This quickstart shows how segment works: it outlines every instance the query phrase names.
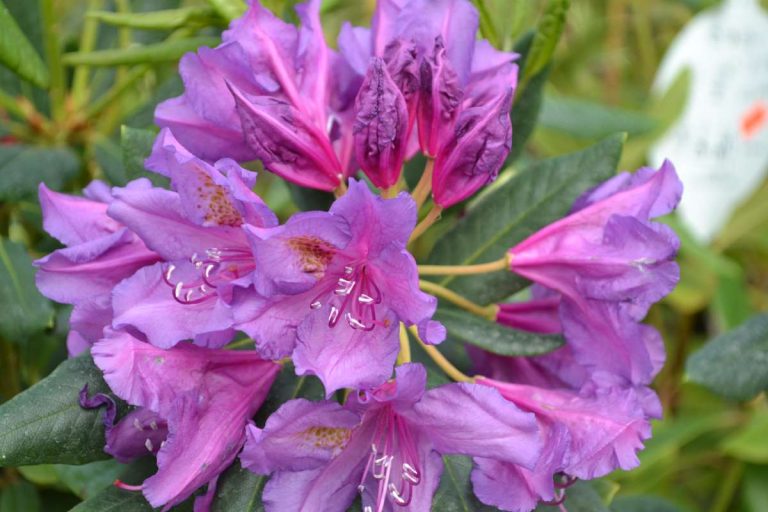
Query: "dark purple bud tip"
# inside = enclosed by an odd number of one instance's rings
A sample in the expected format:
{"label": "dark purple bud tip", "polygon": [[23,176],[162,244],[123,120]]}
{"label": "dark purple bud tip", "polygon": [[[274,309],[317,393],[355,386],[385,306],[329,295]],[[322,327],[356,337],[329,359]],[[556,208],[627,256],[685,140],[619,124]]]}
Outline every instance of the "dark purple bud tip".
{"label": "dark purple bud tip", "polygon": [[107,433],[113,428],[117,412],[117,408],[115,400],[107,395],[102,393],[98,393],[89,398],[88,395],[88,384],[86,383],[81,390],[79,394],[79,404],[81,408],[90,410],[91,409],[96,409],[102,406],[106,406],[105,412],[103,418],[103,424]]}

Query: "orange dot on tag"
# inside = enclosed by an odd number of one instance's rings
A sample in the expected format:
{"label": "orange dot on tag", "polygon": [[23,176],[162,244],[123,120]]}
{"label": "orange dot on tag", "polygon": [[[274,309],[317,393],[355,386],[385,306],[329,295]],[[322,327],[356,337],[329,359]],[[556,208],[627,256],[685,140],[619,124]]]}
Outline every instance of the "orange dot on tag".
{"label": "orange dot on tag", "polygon": [[766,122],[768,122],[768,106],[766,106],[765,102],[758,100],[744,113],[741,119],[741,134],[744,139],[749,139],[756,135],[758,131],[765,126]]}

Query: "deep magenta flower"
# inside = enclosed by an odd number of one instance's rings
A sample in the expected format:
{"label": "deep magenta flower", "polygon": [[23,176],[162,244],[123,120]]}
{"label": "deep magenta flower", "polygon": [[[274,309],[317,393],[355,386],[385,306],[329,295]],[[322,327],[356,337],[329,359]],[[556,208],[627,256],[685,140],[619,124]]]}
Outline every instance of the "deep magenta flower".
{"label": "deep magenta flower", "polygon": [[[398,158],[405,150],[408,137],[414,124],[418,127],[418,138],[422,152],[435,159],[433,185],[434,202],[445,208],[468,197],[496,176],[510,150],[512,131],[509,116],[517,76],[516,55],[495,50],[487,41],[476,41],[479,14],[468,0],[410,0],[378,2],[371,30],[344,25],[339,38],[339,48],[349,66],[369,84],[376,78],[377,88],[363,87],[358,94],[357,109],[368,117],[371,111],[380,112],[384,126],[377,126],[377,133],[388,134],[371,142],[370,131],[357,131],[355,143],[360,164],[374,183],[389,186],[397,181],[402,163]],[[359,155],[372,155],[375,165],[371,165]],[[395,92],[391,85],[396,85],[401,94]],[[380,155],[385,157],[386,165],[382,165]],[[402,118],[407,111],[408,121]]]}
{"label": "deep magenta flower", "polygon": [[155,118],[157,125],[170,128],[181,143],[198,156],[210,161],[229,156],[239,162],[260,159],[268,170],[300,185],[332,191],[352,169],[352,105],[356,89],[346,80],[348,76],[335,54],[325,43],[319,17],[320,0],[311,0],[295,8],[302,25],[298,28],[275,17],[256,0],[251,0],[248,10],[223,33],[221,45],[214,49],[204,48],[184,56],[179,65],[186,89],[182,96],[163,102],[157,107]]}
{"label": "deep magenta flower", "polygon": [[530,300],[518,302],[502,303],[498,304],[498,309],[495,322],[505,326],[530,332],[546,334],[562,333],[562,324],[559,316],[560,296],[556,292],[552,292],[538,285],[531,286],[532,296]]}
{"label": "deep magenta flower", "polygon": [[66,246],[35,262],[39,270],[36,276],[37,286],[45,296],[57,301],[74,305],[67,342],[69,354],[73,356],[85,350],[102,336],[102,329],[111,323],[112,315],[110,296],[115,285],[138,270],[159,261],[160,256],[146,247],[142,240],[120,223],[107,215],[108,204],[113,200],[108,185],[94,180],[84,191],[85,197],[71,196],[52,191],[41,183],[39,189],[39,196],[43,217],[43,225],[46,231]]}
{"label": "deep magenta flower", "polygon": [[316,510],[319,503],[326,512],[346,511],[357,493],[361,493],[365,511],[380,512],[401,507],[413,511],[429,511],[442,471],[441,454],[457,453],[508,460],[525,467],[533,467],[538,457],[539,445],[537,429],[532,415],[522,412],[490,388],[463,383],[443,386],[425,392],[426,370],[419,364],[408,364],[397,368],[396,379],[367,392],[352,394],[344,407],[332,402],[289,401],[268,419],[263,430],[250,425],[247,440],[241,459],[243,466],[259,474],[274,473],[264,489],[263,500],[267,511],[294,512]]}
{"label": "deep magenta flower", "polygon": [[564,334],[576,357],[597,371],[606,371],[630,383],[647,385],[661,367],[664,352],[660,337],[652,327],[639,324],[650,306],[672,290],[678,279],[679,270],[674,258],[680,243],[673,231],[666,226],[649,220],[672,211],[680,199],[682,186],[671,163],[665,162],[657,172],[646,167],[633,174],[624,173],[606,182],[577,201],[573,213],[539,231],[509,250],[511,270],[561,295],[559,314]]}
{"label": "deep magenta flower", "polygon": [[[107,330],[105,338],[94,345],[92,352],[95,363],[104,373],[104,378],[116,395],[144,411],[131,414],[115,427],[127,430],[117,439],[112,438],[112,447],[122,453],[134,453],[136,440],[143,436],[145,449],[157,454],[158,472],[138,486],[153,507],[163,507],[164,512],[184,500],[200,487],[208,483],[208,494],[200,499],[203,503],[213,497],[218,475],[231,464],[245,440],[245,427],[263,402],[279,370],[279,365],[261,359],[255,352],[206,349],[185,343],[168,350],[159,349],[124,332]],[[167,437],[158,444],[158,432],[167,427]]]}
{"label": "deep magenta flower", "polygon": [[272,226],[278,224],[275,215],[252,190],[257,175],[241,168],[233,160],[223,159],[211,165],[195,157],[179,144],[169,130],[162,130],[146,166],[170,178],[173,191],[152,187],[147,180],[138,180],[130,187],[113,189],[115,198],[108,210],[108,214],[126,225],[164,260],[144,268],[115,286],[112,296],[115,328],[134,327],[143,333],[149,341],[159,347],[167,348],[184,339],[192,339],[203,346],[221,346],[231,338],[234,319],[231,304],[234,287],[250,287],[250,275],[255,268],[247,238],[242,228],[246,223],[258,226]]}
{"label": "deep magenta flower", "polygon": [[405,247],[416,220],[416,206],[405,192],[392,199],[384,199],[373,194],[364,183],[350,179],[349,191],[332,205],[329,212],[309,212],[296,214],[283,226],[264,229],[249,227],[255,263],[259,271],[253,274],[256,290],[268,299],[266,306],[257,300],[251,312],[241,307],[238,327],[256,339],[257,346],[266,357],[277,358],[292,354],[298,374],[315,374],[322,380],[328,393],[343,387],[366,388],[380,384],[390,377],[399,346],[399,322],[418,326],[427,342],[442,342],[441,332],[430,319],[436,308],[436,299],[419,290],[417,264]]}

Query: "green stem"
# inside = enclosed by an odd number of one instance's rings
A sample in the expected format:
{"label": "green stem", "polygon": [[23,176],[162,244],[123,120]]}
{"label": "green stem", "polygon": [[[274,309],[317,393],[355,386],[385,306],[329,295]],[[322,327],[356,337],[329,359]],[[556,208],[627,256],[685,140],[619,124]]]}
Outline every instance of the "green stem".
{"label": "green stem", "polygon": [[730,510],[730,506],[741,479],[744,469],[744,463],[734,460],[731,461],[722,478],[710,512],[725,512]]}
{"label": "green stem", "polygon": [[65,112],[65,100],[66,96],[65,85],[65,77],[64,68],[61,57],[61,50],[56,23],[56,15],[54,7],[54,0],[41,0],[41,10],[43,26],[43,35],[46,55],[50,74],[50,85],[49,92],[51,103],[52,119],[60,121],[64,118]]}
{"label": "green stem", "polygon": [[506,255],[498,260],[482,264],[468,265],[418,265],[418,270],[420,275],[471,275],[482,274],[505,270],[509,270],[510,260],[510,256]]}
{"label": "green stem", "polygon": [[495,321],[498,311],[497,305],[483,306],[471,301],[451,290],[430,281],[420,280],[419,285],[422,290],[428,293],[449,301],[467,311],[488,320]]}
{"label": "green stem", "polygon": [[473,378],[466,375],[455,367],[438,349],[431,345],[425,344],[420,338],[416,326],[411,326],[409,329],[411,333],[422,348],[437,365],[439,367],[452,379],[457,382],[474,382]]}
{"label": "green stem", "polygon": [[[89,83],[89,78],[90,70],[89,66],[81,65],[76,67],[74,74],[72,89],[73,100],[78,107],[87,104],[90,96]],[[87,17],[84,22],[83,29],[78,49],[79,52],[89,52],[94,50],[97,38],[99,23],[98,19],[91,17]],[[102,0],[89,0],[87,9],[90,11],[102,9],[103,4]]]}
{"label": "green stem", "polygon": [[123,94],[129,90],[131,86],[135,84],[140,79],[151,69],[149,66],[143,65],[134,68],[125,75],[122,80],[115,83],[112,87],[85,110],[85,118],[90,119],[94,118]]}

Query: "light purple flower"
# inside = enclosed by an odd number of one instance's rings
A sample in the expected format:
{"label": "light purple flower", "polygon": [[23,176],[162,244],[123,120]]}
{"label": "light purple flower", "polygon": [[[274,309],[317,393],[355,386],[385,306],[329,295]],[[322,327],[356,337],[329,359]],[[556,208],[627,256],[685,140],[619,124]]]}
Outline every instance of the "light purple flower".
{"label": "light purple flower", "polygon": [[564,334],[576,357],[595,371],[609,372],[628,383],[648,384],[663,364],[664,351],[660,336],[652,327],[638,324],[652,304],[671,291],[678,279],[679,269],[674,259],[680,242],[670,228],[649,220],[670,212],[681,198],[682,186],[671,163],[665,162],[657,172],[645,167],[634,174],[625,173],[608,181],[579,200],[573,213],[539,231],[510,250],[511,270],[561,295],[559,314]]}
{"label": "light purple flower", "polygon": [[354,393],[343,407],[334,402],[289,401],[269,418],[264,429],[249,426],[248,437],[241,459],[243,466],[261,474],[274,473],[264,489],[263,498],[267,512],[308,512],[321,508],[326,512],[346,511],[357,493],[361,493],[365,510],[378,512],[400,508],[413,511],[429,511],[442,471],[441,454],[458,453],[505,459],[530,468],[536,464],[539,451],[538,432],[532,415],[524,413],[488,387],[465,384],[452,384],[424,392],[427,373],[421,365],[409,364],[396,368],[396,379],[368,392]]}
{"label": "light purple flower", "polygon": [[[132,447],[137,437],[144,436],[144,447],[151,452],[157,451],[158,472],[143,482],[139,488],[152,506],[167,510],[185,499],[201,486],[208,484],[208,497],[212,496],[218,475],[231,464],[245,440],[245,427],[263,402],[279,370],[279,365],[262,359],[254,352],[204,349],[190,344],[181,344],[169,350],[163,350],[141,341],[124,332],[107,331],[105,338],[94,345],[92,352],[95,363],[104,373],[105,379],[114,393],[129,403],[145,409],[126,417],[116,428],[125,430],[120,438],[128,454],[135,453]],[[168,437],[156,447],[157,434],[152,424],[153,420],[158,431],[163,421],[167,427]],[[112,447],[118,448],[119,442],[113,439]],[[159,419],[154,419],[147,411],[155,413]]]}
{"label": "light purple flower", "polygon": [[558,314],[560,297],[549,297],[521,302],[503,303],[498,305],[498,311],[496,317],[496,322],[502,325],[530,332],[546,334],[553,334],[562,332],[562,326]]}
{"label": "light purple flower", "polygon": [[94,181],[84,191],[85,197],[70,196],[49,190],[43,183],[38,189],[45,230],[66,246],[35,262],[38,269],[36,280],[38,288],[45,296],[57,301],[75,305],[71,317],[71,329],[68,339],[69,354],[73,356],[85,350],[101,337],[103,328],[111,322],[110,294],[115,285],[141,268],[152,265],[160,259],[159,255],[147,248],[141,239],[120,223],[107,215],[108,204],[113,200],[108,187],[103,183]]}
{"label": "light purple flower", "polygon": [[268,170],[300,185],[332,191],[352,169],[352,102],[359,86],[350,82],[355,80],[325,42],[319,17],[320,0],[311,0],[295,7],[302,26],[298,28],[277,18],[256,0],[251,0],[248,10],[223,33],[221,45],[214,49],[204,48],[181,58],[180,71],[186,87],[184,95],[161,103],[155,114],[157,125],[170,128],[181,143],[201,158],[211,161],[229,156],[239,162],[260,159]]}
{"label": "light purple flower", "polygon": [[650,424],[644,410],[644,394],[632,388],[605,388],[587,387],[581,390],[549,389],[523,384],[514,384],[478,377],[476,383],[497,389],[504,398],[522,409],[536,414],[543,437],[544,446],[539,464],[532,470],[507,461],[492,460],[484,457],[476,458],[472,478],[475,494],[485,503],[508,511],[525,512],[532,510],[540,500],[555,501],[558,497],[555,490],[555,475],[562,474],[572,478],[589,479],[600,477],[618,468],[628,470],[638,465],[637,451],[642,449],[644,440],[650,437]]}
{"label": "light purple flower", "polygon": [[138,180],[130,187],[116,189],[108,214],[126,225],[164,260],[160,263],[145,267],[115,287],[112,296],[115,328],[134,327],[146,335],[149,341],[159,347],[167,348],[184,339],[194,339],[197,344],[217,347],[227,342],[233,334],[232,296],[236,287],[251,287],[250,275],[255,268],[249,244],[242,226],[249,224],[257,226],[273,226],[277,224],[276,216],[252,190],[257,175],[241,168],[233,160],[223,159],[211,165],[193,156],[166,130],[162,130],[147,164],[149,168],[170,178],[174,191],[151,187],[147,180]]}
{"label": "light purple flower", "polygon": [[436,307],[436,298],[419,291],[417,265],[405,247],[416,220],[416,206],[405,192],[392,199],[384,199],[371,193],[364,183],[350,179],[350,190],[332,205],[329,212],[309,212],[296,214],[283,226],[268,229],[246,228],[251,237],[255,264],[260,271],[253,274],[256,291],[270,299],[264,308],[257,300],[251,312],[241,307],[238,327],[255,339],[258,347],[266,357],[277,358],[292,354],[298,374],[314,374],[321,378],[328,393],[343,387],[374,387],[389,378],[399,348],[398,334],[399,322],[419,326],[429,342],[441,342],[440,329],[428,323]]}

